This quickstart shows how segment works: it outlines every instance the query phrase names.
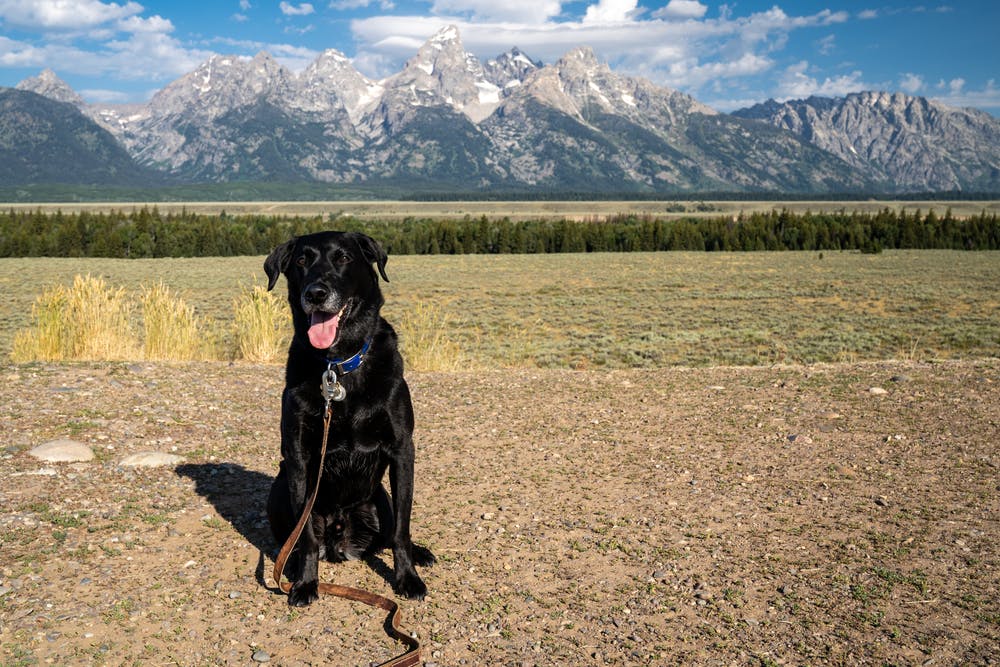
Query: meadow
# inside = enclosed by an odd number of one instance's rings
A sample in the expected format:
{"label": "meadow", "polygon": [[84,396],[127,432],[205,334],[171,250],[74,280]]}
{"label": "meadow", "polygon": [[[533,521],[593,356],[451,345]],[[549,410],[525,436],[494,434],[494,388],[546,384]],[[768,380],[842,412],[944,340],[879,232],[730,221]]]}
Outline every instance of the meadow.
{"label": "meadow", "polygon": [[[384,314],[402,333],[404,354],[415,370],[528,367],[585,369],[677,366],[754,365],[900,359],[1000,357],[1000,254],[995,252],[893,251],[879,254],[848,252],[698,253],[650,253],[535,255],[392,256],[389,261]],[[9,357],[15,333],[30,325],[32,304],[47,286],[72,284],[75,275],[99,276],[139,300],[144,286],[162,283],[204,319],[219,342],[219,359],[236,358],[231,325],[234,301],[242,292],[264,283],[261,257],[189,259],[0,259],[0,356]],[[415,359],[417,344],[436,348],[430,359]],[[283,279],[274,293],[285,300]]]}
{"label": "meadow", "polygon": [[163,214],[186,212],[205,215],[217,215],[223,212],[232,215],[298,216],[306,217],[323,216],[331,220],[346,217],[362,219],[398,219],[409,218],[461,219],[467,216],[477,218],[484,215],[491,219],[508,218],[515,221],[541,218],[558,219],[599,220],[618,215],[647,215],[665,218],[729,216],[785,209],[794,214],[846,211],[872,215],[887,208],[893,212],[935,209],[939,214],[950,208],[956,217],[1000,213],[1000,200],[867,200],[804,200],[800,201],[744,200],[669,201],[665,200],[625,201],[620,200],[594,201],[408,201],[399,200],[289,201],[115,202],[4,203],[3,210],[55,213],[126,211],[154,206]]}

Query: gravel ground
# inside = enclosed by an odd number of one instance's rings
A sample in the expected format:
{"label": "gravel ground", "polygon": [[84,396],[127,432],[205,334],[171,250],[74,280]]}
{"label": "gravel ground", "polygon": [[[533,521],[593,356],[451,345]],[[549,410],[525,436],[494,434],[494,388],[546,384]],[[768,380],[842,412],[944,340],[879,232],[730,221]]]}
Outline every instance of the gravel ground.
{"label": "gravel ground", "polygon": [[[426,665],[999,664],[1000,660],[1000,455],[1000,360],[933,363],[876,363],[791,367],[592,372],[521,370],[409,375],[418,421],[414,538],[436,552],[440,563],[422,571],[430,592],[425,602],[401,601],[404,627],[420,635]],[[1,664],[282,665],[369,665],[401,652],[382,632],[383,612],[328,597],[305,609],[291,609],[270,583],[272,543],[263,510],[270,479],[277,469],[281,367],[198,363],[189,365],[107,364],[8,366],[0,369],[0,656]],[[372,561],[320,566],[322,578],[390,595],[391,553]],[[34,446],[65,437],[90,445],[97,457],[85,463],[45,463],[27,453]],[[180,455],[181,464],[147,468],[120,465],[128,455],[149,451]]]}

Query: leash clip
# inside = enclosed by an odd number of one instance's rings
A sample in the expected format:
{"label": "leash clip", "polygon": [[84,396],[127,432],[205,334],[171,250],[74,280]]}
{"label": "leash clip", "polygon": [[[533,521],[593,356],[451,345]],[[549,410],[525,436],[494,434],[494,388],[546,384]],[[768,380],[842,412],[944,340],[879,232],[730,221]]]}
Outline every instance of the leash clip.
{"label": "leash clip", "polygon": [[338,377],[334,368],[334,364],[331,362],[322,377],[322,389],[327,405],[333,402],[338,402],[343,401],[346,397],[347,392],[343,385],[339,383]]}

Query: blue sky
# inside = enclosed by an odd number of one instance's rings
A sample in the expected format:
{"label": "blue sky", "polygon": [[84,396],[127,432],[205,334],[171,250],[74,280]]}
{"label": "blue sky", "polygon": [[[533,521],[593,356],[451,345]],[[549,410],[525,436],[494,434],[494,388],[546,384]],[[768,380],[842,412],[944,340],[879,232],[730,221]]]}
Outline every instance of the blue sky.
{"label": "blue sky", "polygon": [[955,106],[972,106],[1000,116],[1000,3],[996,0],[916,3],[896,0],[838,1],[736,0],[724,3],[695,0],[318,0],[314,2],[247,0],[146,0],[0,0],[0,86],[10,86],[49,67],[91,102],[130,102],[147,100],[157,89],[191,70],[213,54],[253,55],[263,49],[297,72],[327,48],[341,50],[366,75],[377,79],[398,71],[426,39],[445,25],[457,25],[466,48],[484,60],[516,46],[533,58],[550,64],[575,46],[591,46],[613,69],[680,90],[726,112],[771,98],[788,99],[814,95],[839,96],[859,90],[890,90],[931,97]]}

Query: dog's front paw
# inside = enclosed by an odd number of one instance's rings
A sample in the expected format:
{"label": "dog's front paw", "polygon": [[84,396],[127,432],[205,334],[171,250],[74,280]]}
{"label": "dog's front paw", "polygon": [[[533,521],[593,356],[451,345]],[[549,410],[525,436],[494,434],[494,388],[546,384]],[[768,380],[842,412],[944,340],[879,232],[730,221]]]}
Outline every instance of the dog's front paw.
{"label": "dog's front paw", "polygon": [[434,565],[437,561],[437,559],[429,549],[420,545],[413,544],[412,549],[412,558],[415,565],[425,567]]}
{"label": "dog's front paw", "polygon": [[314,580],[305,582],[294,582],[289,593],[289,605],[297,607],[304,607],[309,605],[318,599],[318,582]]}
{"label": "dog's front paw", "polygon": [[397,574],[394,589],[400,595],[406,598],[420,600],[424,599],[427,589],[425,584],[416,572],[412,570],[402,574]]}

